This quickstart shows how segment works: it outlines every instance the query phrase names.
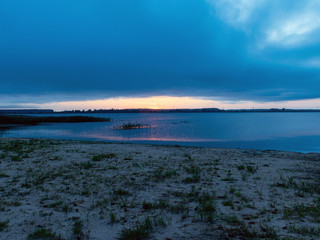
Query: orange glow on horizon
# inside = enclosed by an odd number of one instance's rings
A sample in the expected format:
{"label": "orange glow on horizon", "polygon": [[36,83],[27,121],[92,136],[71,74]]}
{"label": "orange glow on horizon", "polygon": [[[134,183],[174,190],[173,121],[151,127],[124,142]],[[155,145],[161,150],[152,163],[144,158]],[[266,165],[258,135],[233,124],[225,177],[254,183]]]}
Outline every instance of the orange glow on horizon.
{"label": "orange glow on horizon", "polygon": [[54,102],[51,103],[41,104],[40,107],[45,108],[51,108],[57,110],[70,110],[75,109],[79,110],[98,109],[130,109],[134,108],[139,109],[167,109],[190,108],[206,108],[210,107],[214,108],[218,102],[215,101],[189,97],[181,97],[159,96],[153,96],[155,97],[135,98],[112,98],[99,100],[81,101]]}
{"label": "orange glow on horizon", "polygon": [[163,96],[152,96],[154,97],[134,98],[135,97],[127,98],[123,97],[103,99],[98,100],[78,101],[50,102],[51,103],[38,104],[30,103],[30,106],[37,106],[40,108],[53,109],[57,111],[70,110],[107,109],[177,109],[188,108],[192,109],[197,108],[209,108],[232,109],[253,109],[251,108],[260,109],[276,108],[317,109],[320,104],[320,99],[295,100],[293,101],[265,102],[243,101],[220,101],[197,97],[185,97]]}

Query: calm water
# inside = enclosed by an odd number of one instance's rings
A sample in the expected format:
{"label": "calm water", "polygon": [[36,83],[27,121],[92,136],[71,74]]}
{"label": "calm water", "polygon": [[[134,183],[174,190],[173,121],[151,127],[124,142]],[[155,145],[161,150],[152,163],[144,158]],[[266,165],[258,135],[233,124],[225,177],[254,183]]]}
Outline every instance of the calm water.
{"label": "calm water", "polygon": [[[190,146],[219,147],[234,148],[246,148],[284,150],[307,152],[320,152],[320,113],[162,113],[154,114],[150,113],[140,114],[131,113],[133,114],[87,114],[88,116],[107,117],[112,118],[114,122],[92,123],[74,123],[52,124],[18,128],[6,131],[1,135],[4,137],[22,137],[88,140],[131,142],[140,143],[163,144],[176,144]],[[129,130],[117,130],[113,128],[128,122],[132,123],[149,124],[152,128]]]}

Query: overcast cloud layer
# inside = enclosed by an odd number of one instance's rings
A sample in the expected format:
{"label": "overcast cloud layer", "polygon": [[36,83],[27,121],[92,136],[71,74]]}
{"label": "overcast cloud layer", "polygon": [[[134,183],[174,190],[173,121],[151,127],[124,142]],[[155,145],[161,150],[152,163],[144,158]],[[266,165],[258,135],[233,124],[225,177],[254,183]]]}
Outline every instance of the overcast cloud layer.
{"label": "overcast cloud layer", "polygon": [[12,104],[16,102],[39,102],[95,99],[122,96],[149,96],[160,95],[183,96],[199,96],[230,100],[273,101],[320,98],[320,1],[312,0],[299,1],[281,0],[162,0],[116,0],[112,1],[98,0],[0,0],[0,101]]}

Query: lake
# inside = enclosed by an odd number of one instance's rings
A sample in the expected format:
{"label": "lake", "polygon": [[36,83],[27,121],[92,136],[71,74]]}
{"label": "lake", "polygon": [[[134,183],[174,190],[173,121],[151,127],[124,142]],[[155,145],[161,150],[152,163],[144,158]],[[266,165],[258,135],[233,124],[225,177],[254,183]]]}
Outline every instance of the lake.
{"label": "lake", "polygon": [[[320,152],[320,113],[314,112],[285,113],[277,112],[267,113],[129,113],[97,114],[76,114],[78,115],[113,118],[113,122],[89,123],[73,123],[51,124],[14,128],[6,131],[1,134],[4,137],[45,138],[60,139],[89,140],[101,141],[124,142],[155,144],[212,147],[256,149],[267,150],[279,150],[305,152]],[[148,124],[150,128],[127,130],[119,130],[114,128],[126,123]]]}

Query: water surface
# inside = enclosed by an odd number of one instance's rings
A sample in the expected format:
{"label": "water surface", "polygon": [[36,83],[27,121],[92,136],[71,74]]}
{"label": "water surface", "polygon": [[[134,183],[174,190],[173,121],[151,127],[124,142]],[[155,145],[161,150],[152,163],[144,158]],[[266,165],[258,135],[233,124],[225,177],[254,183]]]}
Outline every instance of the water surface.
{"label": "water surface", "polygon": [[[252,148],[264,150],[272,149],[277,150],[285,150],[305,152],[320,152],[320,113],[280,113],[271,113],[266,113],[141,113],[97,114],[80,114],[87,116],[105,117],[112,118],[114,122],[90,123],[69,123],[49,124],[16,128],[6,131],[1,135],[4,137],[21,137],[86,140],[109,141],[160,144],[166,144],[192,146],[236,148]],[[117,130],[115,127],[128,122],[132,123],[149,124],[151,128],[128,130]]]}

